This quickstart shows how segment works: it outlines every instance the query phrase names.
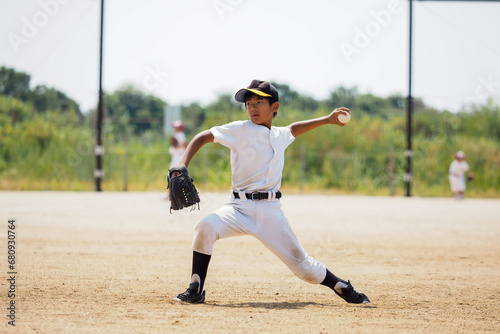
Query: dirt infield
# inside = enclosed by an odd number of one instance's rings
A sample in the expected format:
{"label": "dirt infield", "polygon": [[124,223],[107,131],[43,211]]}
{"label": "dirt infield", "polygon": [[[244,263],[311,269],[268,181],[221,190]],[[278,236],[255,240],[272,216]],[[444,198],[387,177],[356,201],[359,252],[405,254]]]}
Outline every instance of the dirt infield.
{"label": "dirt infield", "polygon": [[[352,281],[354,286],[368,295],[373,303],[363,306],[347,304],[324,286],[308,284],[295,277],[286,267],[256,240],[248,236],[217,241],[206,284],[207,300],[204,305],[187,305],[172,301],[172,297],[188,288],[191,265],[191,241],[195,225],[200,218],[226,201],[228,194],[203,194],[201,211],[169,214],[168,203],[162,193],[129,193],[13,192],[3,191],[0,195],[0,307],[2,311],[0,332],[11,333],[346,333],[500,333],[500,200],[404,198],[337,196],[307,196],[285,195],[282,201],[289,220],[304,248],[338,275]],[[15,218],[16,231],[15,298],[9,298],[8,239],[8,221]],[[15,327],[8,324],[8,306],[15,300]]]}

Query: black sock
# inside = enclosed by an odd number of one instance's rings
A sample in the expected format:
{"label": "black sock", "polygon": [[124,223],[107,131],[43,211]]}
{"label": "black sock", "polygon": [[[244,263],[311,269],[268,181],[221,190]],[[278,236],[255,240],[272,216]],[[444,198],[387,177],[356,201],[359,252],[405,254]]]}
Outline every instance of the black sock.
{"label": "black sock", "polygon": [[332,273],[327,269],[326,268],[327,273],[325,279],[319,284],[324,285],[330,287],[333,291],[335,286],[338,282],[341,282],[347,285],[347,283],[346,281],[339,278]]}
{"label": "black sock", "polygon": [[202,293],[203,291],[204,282],[207,274],[208,266],[212,255],[208,255],[193,251],[192,273],[192,277],[195,273],[196,274],[200,277],[200,281],[199,292]]}

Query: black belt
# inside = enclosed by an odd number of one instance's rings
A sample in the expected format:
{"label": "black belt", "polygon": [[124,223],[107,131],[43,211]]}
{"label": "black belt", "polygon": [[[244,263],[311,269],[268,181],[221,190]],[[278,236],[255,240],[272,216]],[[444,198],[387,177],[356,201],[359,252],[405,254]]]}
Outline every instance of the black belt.
{"label": "black belt", "polygon": [[[267,192],[253,192],[251,193],[245,193],[247,199],[255,200],[259,200],[268,199],[269,195],[269,193]],[[282,193],[279,191],[276,192],[276,197],[274,198],[278,199],[282,197]],[[240,199],[239,193],[237,192],[233,192],[234,195],[236,199]]]}

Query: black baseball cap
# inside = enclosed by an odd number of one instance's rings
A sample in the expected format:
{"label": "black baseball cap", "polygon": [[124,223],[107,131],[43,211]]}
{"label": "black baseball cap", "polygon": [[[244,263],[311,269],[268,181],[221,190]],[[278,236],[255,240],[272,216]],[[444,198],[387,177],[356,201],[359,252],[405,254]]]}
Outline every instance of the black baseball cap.
{"label": "black baseball cap", "polygon": [[235,101],[245,103],[244,97],[247,92],[251,92],[260,96],[267,97],[271,97],[274,101],[279,102],[279,95],[277,89],[267,81],[253,80],[247,88],[243,88],[238,91],[235,95]]}

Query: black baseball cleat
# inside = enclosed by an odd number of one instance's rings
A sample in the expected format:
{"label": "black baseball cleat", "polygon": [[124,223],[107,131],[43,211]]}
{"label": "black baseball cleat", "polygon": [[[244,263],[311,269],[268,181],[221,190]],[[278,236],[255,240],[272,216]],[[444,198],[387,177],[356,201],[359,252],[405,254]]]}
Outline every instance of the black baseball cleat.
{"label": "black baseball cleat", "polygon": [[190,283],[189,288],[184,292],[178,295],[174,298],[172,299],[174,300],[191,303],[195,304],[199,303],[203,303],[205,300],[205,291],[203,290],[201,294],[198,292],[199,284],[198,282],[194,282]]}
{"label": "black baseball cleat", "polygon": [[335,287],[334,292],[339,296],[349,303],[354,303],[358,304],[365,303],[370,303],[370,301],[366,295],[365,294],[358,291],[351,285],[350,281],[348,281],[346,287],[340,288]]}

